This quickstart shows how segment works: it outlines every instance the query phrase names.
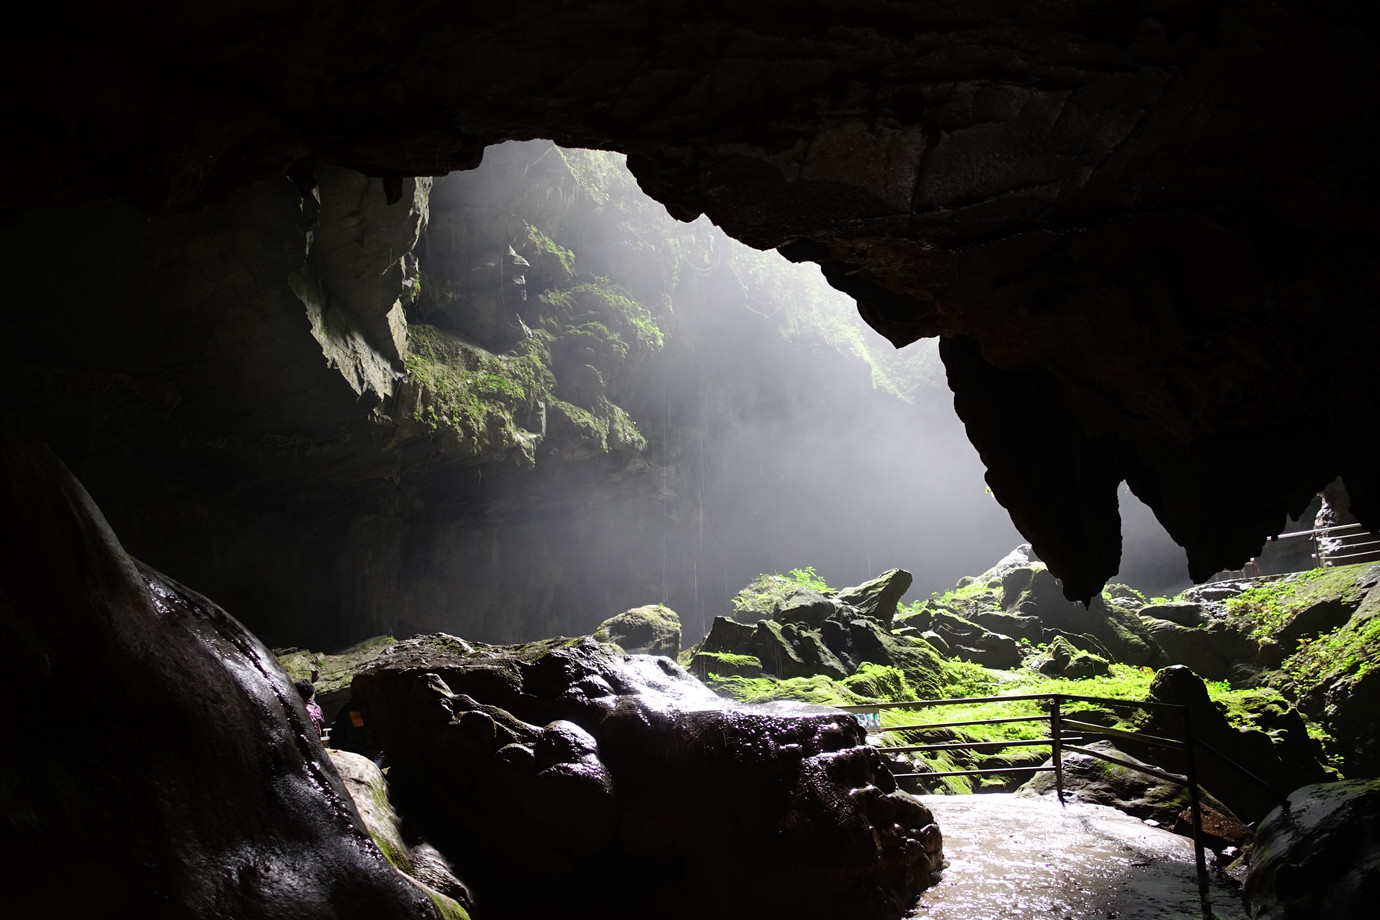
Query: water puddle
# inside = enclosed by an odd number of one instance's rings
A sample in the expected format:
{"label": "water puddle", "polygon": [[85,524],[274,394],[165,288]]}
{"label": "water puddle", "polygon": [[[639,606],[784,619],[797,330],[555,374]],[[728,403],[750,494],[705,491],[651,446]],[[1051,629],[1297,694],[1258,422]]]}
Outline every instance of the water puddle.
{"label": "water puddle", "polygon": [[923,894],[911,916],[920,920],[1133,920],[1246,920],[1245,908],[1235,890],[1214,877],[1209,891],[1206,912],[1199,892],[1192,843],[1186,838],[1145,824],[1112,808],[1074,803],[1062,808],[1051,799],[1030,799],[999,795],[922,796],[943,832],[947,867],[939,884]]}

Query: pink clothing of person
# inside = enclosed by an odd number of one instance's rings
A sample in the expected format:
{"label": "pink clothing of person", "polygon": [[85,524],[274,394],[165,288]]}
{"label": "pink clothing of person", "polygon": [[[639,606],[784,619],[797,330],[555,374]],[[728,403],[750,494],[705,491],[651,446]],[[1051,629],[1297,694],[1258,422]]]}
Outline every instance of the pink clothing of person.
{"label": "pink clothing of person", "polygon": [[319,738],[325,727],[325,720],[324,715],[320,707],[313,698],[304,702],[305,709],[314,726]]}

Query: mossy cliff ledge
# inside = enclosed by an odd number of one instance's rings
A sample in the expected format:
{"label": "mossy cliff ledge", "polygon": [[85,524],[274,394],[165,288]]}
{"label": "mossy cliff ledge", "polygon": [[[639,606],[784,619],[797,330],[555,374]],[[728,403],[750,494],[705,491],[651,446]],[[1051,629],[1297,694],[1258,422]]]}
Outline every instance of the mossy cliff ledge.
{"label": "mossy cliff ledge", "polygon": [[[390,764],[389,783],[399,807],[470,885],[486,917],[665,918],[719,917],[740,920],[769,916],[887,920],[905,915],[942,864],[941,836],[928,810],[896,784],[852,716],[815,707],[763,708],[730,703],[712,694],[667,658],[625,654],[592,639],[557,639],[520,646],[467,645],[445,635],[401,641],[354,678],[354,698]],[[618,866],[618,885],[606,883],[609,866]]]}

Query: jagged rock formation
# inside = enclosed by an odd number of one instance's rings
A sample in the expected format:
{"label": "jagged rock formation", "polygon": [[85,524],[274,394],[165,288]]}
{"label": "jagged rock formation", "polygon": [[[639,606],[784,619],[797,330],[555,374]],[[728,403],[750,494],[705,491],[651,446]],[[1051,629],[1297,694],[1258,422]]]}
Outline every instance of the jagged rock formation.
{"label": "jagged rock formation", "polygon": [[802,591],[780,576],[761,576],[737,596],[767,610],[750,609],[751,625],[718,616],[691,660],[691,670],[703,676],[708,673],[765,675],[786,680],[820,674],[838,681],[855,674],[864,663],[899,668],[918,686],[931,685],[936,665],[935,647],[920,638],[892,632],[891,626],[898,600],[912,579],[905,570],[893,569],[865,583],[835,592]]}
{"label": "jagged rock formation", "polygon": [[[128,557],[84,491],[48,451],[7,438],[0,442],[0,511],[13,538],[0,558],[0,643],[8,653],[7,719],[17,743],[0,765],[0,831],[7,843],[0,887],[0,915],[19,916],[191,918],[435,918],[433,903],[391,867],[371,841],[289,680],[266,648],[216,605]],[[101,687],[102,705],[93,708],[90,687]]]}
{"label": "jagged rock formation", "polygon": [[[1374,336],[1374,225],[1351,204],[1373,198],[1375,175],[1359,137],[1377,110],[1368,32],[1358,9],[1344,4],[1255,4],[831,3],[820,6],[548,6],[517,1],[483,11],[429,2],[405,14],[223,3],[191,15],[159,4],[89,10],[61,56],[17,28],[5,46],[7,74],[27,88],[4,102],[5,122],[26,127],[5,150],[6,173],[20,177],[42,162],[50,181],[18,184],[11,202],[102,201],[114,193],[157,211],[203,205],[262,177],[289,174],[305,189],[333,163],[384,177],[389,197],[407,197],[403,178],[474,166],[487,143],[545,135],[568,145],[624,149],[643,186],[680,217],[705,212],[736,237],[821,263],[834,284],[858,297],[863,316],[896,344],[940,334],[956,406],[987,463],[993,491],[1075,597],[1088,598],[1117,567],[1116,484],[1125,478],[1186,548],[1195,579],[1237,565],[1339,472],[1358,516],[1375,527],[1377,485],[1366,420],[1377,391],[1363,349]],[[1286,113],[1311,112],[1306,131]],[[383,347],[389,325],[369,325]]]}
{"label": "jagged rock formation", "polygon": [[[656,917],[901,917],[941,864],[940,838],[927,809],[899,790],[852,716],[819,709],[791,714],[737,706],[718,699],[666,658],[622,655],[592,640],[553,640],[528,646],[470,648],[449,636],[432,636],[401,643],[355,678],[354,693],[391,763],[389,780],[401,808],[472,886],[484,916]],[[619,867],[616,885],[607,876],[610,865]]]}

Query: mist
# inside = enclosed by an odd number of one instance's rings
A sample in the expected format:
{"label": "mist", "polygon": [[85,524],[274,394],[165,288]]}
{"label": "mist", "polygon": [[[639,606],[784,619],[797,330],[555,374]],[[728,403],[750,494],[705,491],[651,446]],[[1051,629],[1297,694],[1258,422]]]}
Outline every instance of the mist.
{"label": "mist", "polygon": [[[855,584],[897,566],[915,575],[909,598],[926,597],[990,566],[1024,540],[985,486],[983,466],[957,420],[933,339],[897,350],[858,318],[855,303],[825,282],[818,268],[740,245],[705,219],[680,224],[640,192],[616,153],[565,150],[538,140],[490,148],[480,169],[441,179],[432,194],[432,223],[419,248],[423,296],[409,308],[409,318],[496,353],[539,338],[555,378],[555,397],[606,427],[600,448],[559,443],[551,405],[542,406],[546,434],[529,470],[512,463],[488,463],[470,484],[439,486],[427,497],[431,515],[447,516],[474,532],[449,565],[487,577],[488,598],[467,607],[466,634],[490,642],[586,632],[626,607],[661,601],[681,614],[687,645],[699,639],[716,616],[731,612],[730,598],[757,574],[810,567],[835,588]],[[1124,581],[1154,594],[1188,585],[1184,555],[1123,485]],[[595,326],[617,341],[613,347],[568,344]],[[598,285],[605,302],[578,300]],[[455,627],[450,623],[418,622],[414,628]]]}

